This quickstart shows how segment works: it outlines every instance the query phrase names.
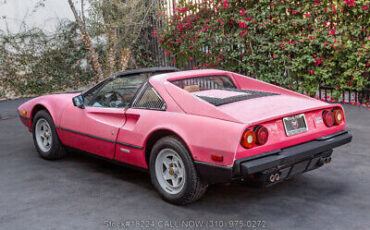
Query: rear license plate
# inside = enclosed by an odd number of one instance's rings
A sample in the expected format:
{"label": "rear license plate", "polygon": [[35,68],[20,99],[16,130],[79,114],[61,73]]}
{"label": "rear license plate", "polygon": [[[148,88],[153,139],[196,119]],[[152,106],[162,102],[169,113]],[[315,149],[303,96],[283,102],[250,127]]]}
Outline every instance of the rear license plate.
{"label": "rear license plate", "polygon": [[308,130],[305,117],[304,114],[300,114],[295,116],[287,117],[283,118],[284,128],[285,126],[286,135],[289,136],[305,132]]}

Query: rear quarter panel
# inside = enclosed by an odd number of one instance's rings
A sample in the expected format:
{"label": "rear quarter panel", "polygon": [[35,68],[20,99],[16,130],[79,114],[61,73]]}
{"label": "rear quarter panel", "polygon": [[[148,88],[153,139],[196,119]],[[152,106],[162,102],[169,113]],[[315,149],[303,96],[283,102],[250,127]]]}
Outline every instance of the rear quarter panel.
{"label": "rear quarter panel", "polygon": [[[173,132],[179,136],[185,143],[189,149],[194,160],[203,162],[228,166],[233,164],[234,156],[239,143],[240,138],[244,129],[244,125],[236,123],[212,118],[211,118],[175,112],[138,109],[127,109],[126,123],[120,131],[119,137],[124,138],[116,140],[141,146],[144,146],[151,134],[158,130],[168,130]],[[223,155],[224,159],[221,163],[211,160],[211,154],[216,154]],[[145,159],[144,155],[141,157]]]}

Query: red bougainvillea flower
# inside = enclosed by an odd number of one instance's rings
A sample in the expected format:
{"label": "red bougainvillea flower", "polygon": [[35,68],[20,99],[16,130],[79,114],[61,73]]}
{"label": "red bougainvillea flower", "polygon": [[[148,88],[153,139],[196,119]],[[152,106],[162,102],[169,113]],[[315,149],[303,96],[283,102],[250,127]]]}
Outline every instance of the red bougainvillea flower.
{"label": "red bougainvillea flower", "polygon": [[222,19],[218,19],[218,21],[222,26],[223,22]]}
{"label": "red bougainvillea flower", "polygon": [[335,35],[336,30],[335,29],[331,29],[328,33],[330,35]]}
{"label": "red bougainvillea flower", "polygon": [[299,11],[295,10],[293,11],[293,15],[297,14],[298,12]]}
{"label": "red bougainvillea flower", "polygon": [[310,13],[305,13],[304,16],[306,18],[310,17],[311,16]]}
{"label": "red bougainvillea flower", "polygon": [[243,9],[240,10],[240,15],[242,16],[246,14],[245,10]]}
{"label": "red bougainvillea flower", "polygon": [[181,13],[185,13],[190,10],[189,7],[186,7],[182,8],[176,8],[175,11],[177,10]]}
{"label": "red bougainvillea flower", "polygon": [[348,7],[355,6],[356,5],[355,0],[344,0],[343,4],[346,5],[350,6]]}
{"label": "red bougainvillea flower", "polygon": [[242,28],[246,28],[249,26],[244,22],[239,21],[239,27]]}
{"label": "red bougainvillea flower", "polygon": [[248,33],[248,31],[247,30],[243,30],[241,33],[241,37],[245,36],[244,35]]}
{"label": "red bougainvillea flower", "polygon": [[229,1],[225,0],[223,2],[223,7],[224,9],[228,9],[229,7],[228,2]]}
{"label": "red bougainvillea flower", "polygon": [[308,72],[311,74],[309,75],[313,75],[314,73],[314,71],[309,69],[308,68]]}
{"label": "red bougainvillea flower", "polygon": [[176,27],[178,31],[182,31],[184,26],[184,24],[178,24]]}
{"label": "red bougainvillea flower", "polygon": [[251,21],[253,17],[247,17],[247,21]]}
{"label": "red bougainvillea flower", "polygon": [[315,59],[314,65],[317,66],[318,66],[322,63],[323,59],[321,56],[319,59]]}
{"label": "red bougainvillea flower", "polygon": [[315,0],[314,5],[320,5],[320,0]]}
{"label": "red bougainvillea flower", "polygon": [[362,10],[367,10],[368,8],[368,6],[366,5],[362,7]]}

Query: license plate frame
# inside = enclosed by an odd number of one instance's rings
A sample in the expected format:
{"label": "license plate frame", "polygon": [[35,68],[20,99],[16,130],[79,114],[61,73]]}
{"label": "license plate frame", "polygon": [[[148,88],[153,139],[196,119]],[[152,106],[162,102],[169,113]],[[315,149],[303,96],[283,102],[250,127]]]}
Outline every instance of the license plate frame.
{"label": "license plate frame", "polygon": [[286,117],[283,118],[283,122],[286,135],[289,136],[296,135],[302,133],[309,131],[308,130],[307,122],[304,114],[299,114],[297,115]]}

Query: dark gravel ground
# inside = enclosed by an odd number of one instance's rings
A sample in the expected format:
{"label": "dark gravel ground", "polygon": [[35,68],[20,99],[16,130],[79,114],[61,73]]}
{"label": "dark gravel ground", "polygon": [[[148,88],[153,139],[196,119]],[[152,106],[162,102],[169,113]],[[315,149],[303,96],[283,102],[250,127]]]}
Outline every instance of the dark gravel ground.
{"label": "dark gravel ground", "polygon": [[[345,105],[348,127],[353,135],[353,142],[334,151],[332,163],[321,168],[266,189],[251,188],[243,184],[217,185],[211,186],[202,200],[187,206],[175,206],[162,201],[153,188],[147,174],[76,153],[70,155],[63,160],[51,162],[40,159],[33,145],[31,135],[16,116],[16,108],[27,99],[0,102],[0,229],[38,229],[121,229],[125,228],[152,229],[151,224],[156,228],[186,228],[188,223],[188,229],[201,229],[201,227],[194,227],[195,221],[203,220],[197,224],[208,224],[208,229],[213,229],[212,224],[227,229],[254,224],[261,220],[265,229],[370,229],[370,112],[366,109]],[[128,224],[125,226],[116,226],[120,223]]]}

